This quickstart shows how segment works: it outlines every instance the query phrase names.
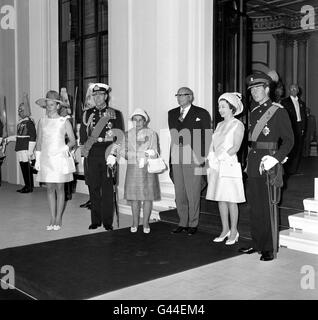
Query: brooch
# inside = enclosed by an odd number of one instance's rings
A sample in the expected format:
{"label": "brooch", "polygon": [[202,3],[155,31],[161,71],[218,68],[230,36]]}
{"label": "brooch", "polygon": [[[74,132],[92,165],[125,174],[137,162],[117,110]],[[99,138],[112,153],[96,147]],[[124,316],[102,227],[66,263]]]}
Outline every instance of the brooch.
{"label": "brooch", "polygon": [[266,125],[263,130],[264,131],[262,131],[265,136],[269,135],[270,131],[270,129],[266,126],[268,125]]}
{"label": "brooch", "polygon": [[110,136],[114,135],[113,134],[112,127],[113,129],[113,124],[110,122],[108,122],[107,127],[109,130],[107,131],[107,135]]}

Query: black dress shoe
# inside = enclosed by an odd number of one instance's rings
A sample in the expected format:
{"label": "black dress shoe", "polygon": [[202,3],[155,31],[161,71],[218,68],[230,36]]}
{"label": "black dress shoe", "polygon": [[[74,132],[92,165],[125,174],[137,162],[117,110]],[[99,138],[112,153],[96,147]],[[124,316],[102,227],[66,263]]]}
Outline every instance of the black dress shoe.
{"label": "black dress shoe", "polygon": [[238,250],[240,253],[249,254],[255,253],[256,251],[254,248],[250,247],[246,248],[241,248]]}
{"label": "black dress shoe", "polygon": [[24,187],[21,191],[18,191],[23,194],[28,193],[32,193],[33,191],[34,190],[28,187]]}
{"label": "black dress shoe", "polygon": [[80,208],[86,208],[91,205],[91,201],[89,200],[83,204],[80,205]]}
{"label": "black dress shoe", "polygon": [[188,230],[188,235],[190,236],[194,235],[197,231],[197,228],[195,227],[189,227]]}
{"label": "black dress shoe", "polygon": [[113,229],[113,227],[111,226],[104,226],[104,229],[107,231],[112,231]]}
{"label": "black dress shoe", "polygon": [[270,261],[274,259],[274,256],[272,251],[262,251],[262,254],[260,260],[263,261]]}
{"label": "black dress shoe", "polygon": [[187,227],[183,227],[179,226],[170,233],[174,234],[181,233],[181,232],[186,231],[189,229]]}
{"label": "black dress shoe", "polygon": [[91,230],[97,229],[97,228],[101,226],[102,225],[95,224],[91,224],[88,229]]}

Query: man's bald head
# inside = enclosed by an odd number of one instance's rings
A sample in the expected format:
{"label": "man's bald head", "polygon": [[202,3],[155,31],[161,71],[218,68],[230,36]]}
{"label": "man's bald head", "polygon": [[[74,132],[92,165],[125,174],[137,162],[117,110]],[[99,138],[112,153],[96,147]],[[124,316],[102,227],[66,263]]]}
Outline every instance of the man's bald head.
{"label": "man's bald head", "polygon": [[186,107],[189,105],[191,105],[194,99],[194,95],[192,90],[190,88],[186,87],[181,87],[178,91],[176,95],[178,102],[181,107]]}

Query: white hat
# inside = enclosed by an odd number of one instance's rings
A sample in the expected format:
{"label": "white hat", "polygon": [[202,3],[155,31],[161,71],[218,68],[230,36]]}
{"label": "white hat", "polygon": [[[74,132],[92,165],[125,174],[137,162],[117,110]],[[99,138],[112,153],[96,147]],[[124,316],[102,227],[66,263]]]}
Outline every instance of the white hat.
{"label": "white hat", "polygon": [[131,121],[133,117],[137,115],[143,116],[146,120],[147,123],[149,121],[149,117],[146,112],[142,109],[141,108],[137,108],[131,115],[130,117]]}
{"label": "white hat", "polygon": [[94,94],[99,92],[103,93],[107,93],[108,92],[110,88],[107,84],[99,83],[95,83],[92,89],[92,93],[94,96]]}
{"label": "white hat", "polygon": [[235,92],[231,93],[228,92],[223,94],[219,97],[218,102],[220,102],[220,100],[226,100],[236,108],[236,113],[235,111],[234,116],[238,115],[239,114],[243,111],[244,107],[242,101],[241,102],[242,96],[240,93]]}

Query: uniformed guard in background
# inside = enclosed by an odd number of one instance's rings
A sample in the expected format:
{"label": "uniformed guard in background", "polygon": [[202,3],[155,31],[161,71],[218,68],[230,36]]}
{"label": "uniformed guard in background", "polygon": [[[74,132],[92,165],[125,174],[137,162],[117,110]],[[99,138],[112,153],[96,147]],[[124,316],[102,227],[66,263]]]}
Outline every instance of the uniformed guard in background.
{"label": "uniformed guard in background", "polygon": [[30,118],[31,114],[30,106],[28,96],[25,92],[24,94],[22,103],[18,106],[18,112],[20,119],[17,125],[17,135],[13,136],[9,136],[7,139],[8,142],[16,141],[15,149],[22,173],[25,185],[22,189],[17,190],[17,192],[24,193],[28,193],[33,192],[34,185],[33,180],[33,172],[31,164],[33,160],[35,163],[34,151],[36,143],[36,130],[34,122],[32,118]]}
{"label": "uniformed guard in background", "polygon": [[[256,252],[261,253],[261,261],[269,261],[274,259],[274,254],[277,250],[278,243],[273,243],[277,237],[278,230],[272,229],[273,223],[270,215],[278,212],[273,209],[274,202],[269,192],[269,180],[273,181],[282,180],[282,168],[281,163],[285,162],[287,156],[291,150],[294,142],[293,133],[290,120],[287,111],[280,105],[272,102],[269,97],[271,78],[263,72],[256,71],[247,78],[247,84],[253,99],[252,108],[250,116],[249,131],[250,151],[249,151],[247,168],[248,182],[247,194],[250,207],[250,212],[251,234],[253,242],[253,246],[248,248],[242,248],[238,251],[249,254]],[[268,179],[269,174],[275,174],[272,176]]]}
{"label": "uniformed guard in background", "polygon": [[87,164],[86,179],[89,189],[91,204],[91,224],[88,229],[95,229],[103,225],[107,232],[113,229],[114,200],[113,197],[113,180],[112,175],[108,172],[108,168],[105,161],[105,153],[108,149],[110,153],[111,146],[117,139],[116,133],[119,131],[123,132],[124,128],[122,115],[118,110],[108,107],[108,101],[109,85],[97,83],[93,88],[93,95],[96,106],[84,112],[80,129],[80,143],[82,147],[82,155],[86,158]]}

